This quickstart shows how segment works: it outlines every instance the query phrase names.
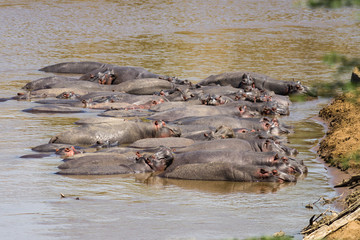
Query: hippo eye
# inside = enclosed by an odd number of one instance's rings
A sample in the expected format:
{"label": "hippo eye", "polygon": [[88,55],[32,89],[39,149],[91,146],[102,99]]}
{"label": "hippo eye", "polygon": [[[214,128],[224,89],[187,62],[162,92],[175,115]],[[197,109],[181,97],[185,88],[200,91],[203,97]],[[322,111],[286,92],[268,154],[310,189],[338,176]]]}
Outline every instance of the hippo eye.
{"label": "hippo eye", "polygon": [[272,174],[276,176],[277,174],[278,176],[278,171],[274,169],[272,170]]}
{"label": "hippo eye", "polygon": [[288,158],[286,157],[282,157],[282,161],[285,163],[288,163]]}
{"label": "hippo eye", "polygon": [[266,170],[262,169],[260,169],[260,173],[262,174],[266,174],[268,172]]}

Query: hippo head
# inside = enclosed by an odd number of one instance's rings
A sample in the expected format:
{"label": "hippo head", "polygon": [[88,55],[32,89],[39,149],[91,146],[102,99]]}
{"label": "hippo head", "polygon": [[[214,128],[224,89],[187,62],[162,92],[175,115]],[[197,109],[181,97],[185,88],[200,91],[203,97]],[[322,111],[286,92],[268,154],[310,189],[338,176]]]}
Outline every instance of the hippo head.
{"label": "hippo head", "polygon": [[296,156],[298,153],[297,149],[291,148],[283,144],[279,141],[270,139],[266,139],[263,143],[261,147],[262,151],[266,151],[265,152],[269,151],[273,151],[278,153],[283,154],[287,156]]}
{"label": "hippo head", "polygon": [[291,174],[295,174],[297,175],[307,173],[307,168],[303,163],[302,161],[298,161],[292,158],[284,157],[282,157],[278,165],[279,170],[285,173]]}
{"label": "hippo head", "polygon": [[278,118],[275,118],[271,120],[270,125],[269,132],[274,135],[277,136],[283,134],[289,134],[290,132],[287,128],[281,125],[280,124],[278,120],[276,119]]}
{"label": "hippo head", "polygon": [[60,148],[55,150],[55,154],[61,155],[62,158],[66,158],[74,156],[76,154],[82,153],[83,152],[77,149],[76,150],[74,146],[69,146],[71,147],[66,147]]}
{"label": "hippo head", "polygon": [[74,98],[79,96],[75,96],[77,95],[72,91],[68,92],[66,91],[62,93],[57,96],[56,97],[56,98],[63,99],[69,99]]}
{"label": "hippo head", "polygon": [[94,81],[98,80],[98,83],[101,84],[111,85],[116,78],[115,73],[114,75],[114,70],[107,70],[103,72],[98,72],[98,74],[94,76],[95,77],[91,80]]}
{"label": "hippo head", "polygon": [[256,169],[256,171],[254,175],[255,179],[266,182],[281,182],[279,183],[288,182],[296,182],[296,177],[293,175],[288,174],[281,171],[273,167],[267,167],[266,166]]}
{"label": "hippo head", "polygon": [[235,136],[233,129],[227,126],[223,125],[221,125],[214,131],[210,132],[210,134],[204,134],[207,139],[210,140],[217,139],[234,138]]}
{"label": "hippo head", "polygon": [[172,152],[168,147],[162,146],[161,146],[159,151],[158,151],[153,155],[149,157],[146,158],[146,163],[155,171],[164,171],[168,166],[172,164],[174,157],[173,153]]}
{"label": "hippo head", "polygon": [[261,113],[265,115],[289,115],[289,107],[278,103],[273,101],[267,101],[262,110]]}
{"label": "hippo head", "polygon": [[242,79],[239,85],[239,88],[243,88],[243,89],[248,86],[252,86],[254,85],[254,81],[250,74],[251,73],[244,73],[242,77]]}
{"label": "hippo head", "polygon": [[289,94],[298,93],[306,93],[308,92],[308,88],[302,85],[300,81],[296,81],[295,83],[295,81],[290,84],[289,83],[288,90]]}
{"label": "hippo head", "polygon": [[158,138],[167,137],[180,137],[181,135],[181,131],[179,127],[173,126],[169,126],[165,124],[166,123],[162,121],[160,122],[156,121],[152,124],[154,124],[155,130],[155,137],[160,137]]}

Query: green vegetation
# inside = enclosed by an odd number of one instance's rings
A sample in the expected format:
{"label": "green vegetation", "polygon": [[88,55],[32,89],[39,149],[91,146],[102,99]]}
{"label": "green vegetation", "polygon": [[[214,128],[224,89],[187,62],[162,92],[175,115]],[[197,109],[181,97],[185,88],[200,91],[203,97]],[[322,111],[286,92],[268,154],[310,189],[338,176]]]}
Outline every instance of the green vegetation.
{"label": "green vegetation", "polygon": [[349,7],[360,6],[360,0],[308,0],[307,3],[309,7],[313,8],[317,8],[321,7],[330,8]]}
{"label": "green vegetation", "polygon": [[323,61],[329,65],[332,66],[336,66],[337,68],[337,72],[340,74],[345,73],[350,71],[356,66],[360,66],[360,58],[349,58],[344,55],[339,54],[335,52],[330,52],[332,53],[327,54],[323,57]]}
{"label": "green vegetation", "polygon": [[[351,71],[356,67],[360,68],[360,58],[350,58],[340,54],[332,52],[323,56],[323,62],[327,64],[332,67],[336,67],[336,73],[334,77],[335,80],[333,82],[317,83],[311,87],[316,90],[318,96],[327,96],[329,97],[334,96],[340,93],[352,92],[353,90],[357,97],[360,91],[355,91],[358,86],[350,82]],[[340,80],[340,76],[344,74],[345,72],[349,78],[348,81],[344,81]]]}
{"label": "green vegetation", "polygon": [[358,150],[357,152],[351,153],[344,157],[338,160],[337,163],[341,168],[342,170],[346,170],[350,168],[360,168],[360,151]]}

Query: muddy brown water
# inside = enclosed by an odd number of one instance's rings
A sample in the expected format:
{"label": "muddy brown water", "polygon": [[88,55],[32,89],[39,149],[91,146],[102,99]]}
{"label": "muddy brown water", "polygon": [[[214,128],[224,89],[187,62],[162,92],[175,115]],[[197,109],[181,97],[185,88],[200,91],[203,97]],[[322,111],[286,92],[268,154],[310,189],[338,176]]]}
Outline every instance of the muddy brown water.
{"label": "muddy brown water", "polygon": [[[282,80],[300,80],[305,84],[330,81],[334,70],[323,64],[321,58],[327,52],[334,51],[351,56],[360,52],[360,48],[356,12],[348,8],[330,11],[305,9],[298,1],[281,0],[207,1],[119,1],[111,0],[89,1],[1,0],[0,8],[0,98],[14,96],[24,84],[32,80],[51,75],[37,71],[40,67],[64,61],[83,61],[87,60],[132,66],[141,66],[155,73],[166,74],[196,81],[211,75],[229,71],[243,70],[263,73]],[[312,215],[323,211],[327,206],[308,210],[303,206],[322,197],[335,197],[336,193],[330,184],[327,171],[310,150],[324,133],[323,127],[312,119],[329,99],[321,99],[292,104],[290,116],[281,119],[285,122],[295,126],[295,134],[289,136],[290,145],[297,148],[300,153],[297,158],[304,160],[309,169],[309,174],[295,184],[238,183],[165,180],[143,176],[70,177],[55,175],[60,159],[54,156],[37,159],[18,158],[22,155],[31,153],[31,147],[45,143],[55,134],[69,127],[78,119],[97,115],[96,111],[79,114],[33,114],[20,111],[37,104],[29,101],[8,101],[0,103],[1,114],[0,119],[0,239],[223,239],[267,235],[282,230],[300,240],[300,229],[308,224],[308,220]],[[60,199],[60,193],[68,197]]]}

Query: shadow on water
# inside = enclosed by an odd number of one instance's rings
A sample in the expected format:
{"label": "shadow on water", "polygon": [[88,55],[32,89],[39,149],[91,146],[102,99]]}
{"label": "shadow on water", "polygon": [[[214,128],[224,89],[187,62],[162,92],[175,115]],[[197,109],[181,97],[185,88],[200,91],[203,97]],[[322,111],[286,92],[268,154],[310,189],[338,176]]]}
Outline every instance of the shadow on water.
{"label": "shadow on water", "polygon": [[[70,176],[68,175],[63,177],[74,179],[89,180],[93,180],[102,181],[100,180],[108,181],[113,178],[117,179],[121,178],[128,179],[134,179],[135,182],[144,184],[151,187],[158,187],[175,186],[179,188],[194,191],[201,191],[207,193],[224,195],[234,193],[252,193],[259,194],[274,193],[279,190],[288,186],[293,186],[297,183],[287,183],[259,182],[238,182],[216,181],[208,181],[186,180],[170,179],[166,178],[162,178],[155,176],[151,173],[146,174],[125,175],[105,176]],[[303,178],[307,176],[303,176]]]}

